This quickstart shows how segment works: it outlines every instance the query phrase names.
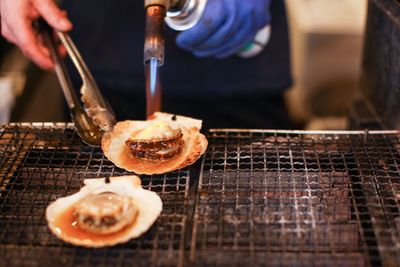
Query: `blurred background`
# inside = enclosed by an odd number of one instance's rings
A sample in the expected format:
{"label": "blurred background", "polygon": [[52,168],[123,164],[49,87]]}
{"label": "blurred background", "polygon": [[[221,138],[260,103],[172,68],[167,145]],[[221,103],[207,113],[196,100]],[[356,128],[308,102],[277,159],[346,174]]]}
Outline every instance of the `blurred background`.
{"label": "blurred background", "polygon": [[[361,64],[367,8],[367,0],[286,0],[290,29],[292,68],[294,84],[287,94],[286,99],[291,117],[296,123],[297,128],[314,129],[348,129],[348,122],[346,114],[349,106],[357,96],[361,72]],[[64,99],[56,78],[54,74],[41,71],[25,58],[18,50],[3,39],[0,39],[0,122],[4,123],[8,122],[55,121],[64,121],[63,108]]]}

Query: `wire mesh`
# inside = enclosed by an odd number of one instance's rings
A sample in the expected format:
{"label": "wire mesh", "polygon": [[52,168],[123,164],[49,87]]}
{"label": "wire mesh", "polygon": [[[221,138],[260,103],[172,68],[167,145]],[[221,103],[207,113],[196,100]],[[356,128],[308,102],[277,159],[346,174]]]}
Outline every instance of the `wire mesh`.
{"label": "wire mesh", "polygon": [[141,177],[144,188],[157,192],[163,200],[164,208],[161,216],[156,223],[144,236],[113,248],[99,249],[78,248],[67,244],[54,237],[47,228],[44,212],[48,204],[58,198],[78,191],[84,179],[127,174],[107,160],[99,149],[85,146],[70,125],[59,124],[7,125],[0,128],[0,266],[240,266],[398,266],[400,262],[400,173],[398,165],[400,158],[400,134],[396,132],[304,132],[213,130],[208,134],[209,146],[203,159],[201,169],[187,169],[163,175]]}
{"label": "wire mesh", "polygon": [[129,174],[125,171],[117,168],[107,160],[99,148],[95,148],[84,145],[73,129],[67,125],[44,125],[6,126],[0,129],[0,248],[0,266],[131,266],[133,262],[137,266],[179,266],[183,260],[183,248],[186,228],[190,174],[185,170],[162,175],[141,177],[144,188],[157,192],[163,200],[163,212],[155,225],[142,237],[117,247],[97,250],[73,247],[57,239],[49,232],[45,218],[45,209],[53,200],[79,191],[84,179],[124,175]]}
{"label": "wire mesh", "polygon": [[319,133],[295,132],[214,130],[209,135],[210,145],[204,158],[202,174],[199,183],[198,196],[191,242],[190,260],[201,266],[265,266],[400,266],[400,223],[400,181],[398,164],[399,158],[399,134],[395,132],[380,133],[356,132]]}

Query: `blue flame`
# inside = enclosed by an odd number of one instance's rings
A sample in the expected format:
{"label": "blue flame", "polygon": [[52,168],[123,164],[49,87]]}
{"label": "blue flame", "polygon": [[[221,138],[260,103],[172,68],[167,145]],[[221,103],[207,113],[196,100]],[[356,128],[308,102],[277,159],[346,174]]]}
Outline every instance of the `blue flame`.
{"label": "blue flame", "polygon": [[155,96],[156,92],[157,81],[158,71],[158,60],[155,58],[151,58],[150,63],[150,92],[152,96]]}

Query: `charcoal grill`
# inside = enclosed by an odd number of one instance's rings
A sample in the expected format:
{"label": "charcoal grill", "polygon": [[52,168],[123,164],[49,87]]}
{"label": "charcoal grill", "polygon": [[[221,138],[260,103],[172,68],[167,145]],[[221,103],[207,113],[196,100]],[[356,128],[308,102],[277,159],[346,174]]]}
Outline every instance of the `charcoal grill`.
{"label": "charcoal grill", "polygon": [[84,145],[70,124],[10,124],[1,126],[0,135],[0,266],[266,266],[400,266],[400,172],[398,163],[400,159],[400,131],[311,132],[287,131],[212,130],[207,134],[210,143],[200,165],[163,175],[141,176],[144,187],[159,194],[164,204],[162,215],[155,224],[144,236],[119,246],[103,249],[88,249],[71,246],[55,238],[47,228],[44,213],[48,204],[58,198],[78,191],[84,179],[128,174],[107,160],[100,149]]}

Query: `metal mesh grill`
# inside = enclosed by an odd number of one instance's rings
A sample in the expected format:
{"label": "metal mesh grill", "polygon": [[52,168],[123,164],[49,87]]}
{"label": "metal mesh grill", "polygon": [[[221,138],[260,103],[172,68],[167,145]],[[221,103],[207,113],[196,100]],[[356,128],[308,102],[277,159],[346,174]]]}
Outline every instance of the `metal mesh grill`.
{"label": "metal mesh grill", "polygon": [[400,159],[399,133],[323,133],[256,131],[216,131],[209,135],[210,146],[206,153],[200,182],[192,237],[191,260],[201,265],[242,266],[251,263],[256,266],[268,265],[277,266],[398,266],[400,262],[400,204],[400,181],[398,163]]}
{"label": "metal mesh grill", "polygon": [[163,213],[154,226],[143,237],[114,248],[94,250],[74,247],[64,243],[53,236],[48,229],[45,218],[45,208],[57,198],[77,192],[82,185],[84,179],[124,175],[129,173],[115,167],[105,158],[101,150],[83,145],[73,129],[65,125],[43,127],[25,127],[13,126],[2,128],[0,134],[0,176],[0,266],[131,266],[133,262],[137,266],[161,266],[166,262],[171,266],[176,266],[183,261],[183,250],[188,212],[188,192],[190,177],[188,171],[181,171],[159,176],[142,176],[142,183],[144,188],[157,192],[163,200]]}
{"label": "metal mesh grill", "polygon": [[64,243],[53,236],[46,226],[44,212],[49,203],[58,198],[78,191],[84,179],[127,174],[107,160],[100,150],[83,145],[73,129],[68,125],[8,125],[0,128],[0,266],[207,266],[333,266],[399,266],[400,260],[400,172],[398,165],[400,158],[400,134],[396,132],[357,132],[329,133],[215,130],[208,133],[209,147],[203,159],[202,166],[162,175],[141,177],[144,187],[160,194],[164,205],[163,213],[154,226],[143,236],[126,244],[106,249],[92,249],[78,248]]}

